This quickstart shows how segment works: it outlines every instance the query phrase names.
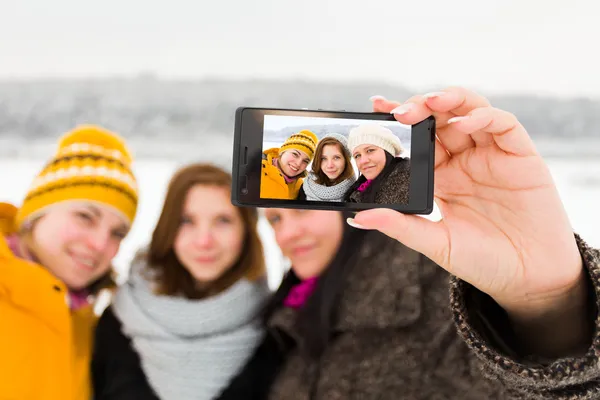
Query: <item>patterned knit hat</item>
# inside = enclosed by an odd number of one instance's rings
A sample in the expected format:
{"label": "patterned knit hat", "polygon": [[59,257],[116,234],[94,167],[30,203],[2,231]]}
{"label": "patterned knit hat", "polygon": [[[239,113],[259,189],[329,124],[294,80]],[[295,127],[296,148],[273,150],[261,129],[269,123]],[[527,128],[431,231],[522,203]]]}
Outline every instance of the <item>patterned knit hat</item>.
{"label": "patterned knit hat", "polygon": [[66,201],[77,200],[97,202],[111,207],[122,215],[127,222],[132,225],[136,214],[138,202],[138,192],[136,179],[131,169],[132,156],[121,137],[100,127],[86,125],[78,127],[61,138],[54,158],[49,161],[34,181],[16,217],[16,226],[21,227],[23,223],[40,214],[50,206]]}
{"label": "patterned knit hat", "polygon": [[313,159],[317,144],[318,140],[317,136],[312,132],[308,130],[303,130],[290,136],[284,143],[280,148],[280,154],[287,150],[294,149],[302,151],[307,154],[310,160]]}
{"label": "patterned knit hat", "polygon": [[378,124],[369,123],[361,125],[350,130],[349,134],[348,143],[349,147],[353,153],[357,146],[365,144],[375,145],[383,149],[395,157],[399,156],[404,151],[400,140],[391,130]]}

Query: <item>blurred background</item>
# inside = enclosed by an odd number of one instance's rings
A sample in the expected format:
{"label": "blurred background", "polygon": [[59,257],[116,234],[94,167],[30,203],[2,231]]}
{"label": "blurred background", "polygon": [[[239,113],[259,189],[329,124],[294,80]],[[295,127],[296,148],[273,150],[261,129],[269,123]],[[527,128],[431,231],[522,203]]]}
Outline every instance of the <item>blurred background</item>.
{"label": "blurred background", "polygon": [[[192,161],[211,161],[230,170],[234,115],[237,106],[298,107],[371,111],[369,97],[375,94],[402,101],[413,95],[454,85],[466,86],[488,97],[494,106],[513,112],[527,128],[552,171],[575,230],[594,246],[600,246],[600,63],[594,41],[600,38],[599,5],[593,1],[449,1],[405,2],[385,0],[370,3],[354,0],[309,0],[294,2],[284,0],[143,2],[139,0],[90,2],[71,0],[0,2],[0,200],[20,203],[35,175],[54,151],[58,136],[81,123],[100,124],[125,136],[136,157],[135,169],[142,189],[139,214],[131,235],[125,241],[115,263],[118,270],[125,273],[133,252],[148,242],[161,207],[167,183],[175,168]],[[287,264],[273,243],[270,227],[261,219],[261,233],[266,248],[271,286],[277,285]]]}

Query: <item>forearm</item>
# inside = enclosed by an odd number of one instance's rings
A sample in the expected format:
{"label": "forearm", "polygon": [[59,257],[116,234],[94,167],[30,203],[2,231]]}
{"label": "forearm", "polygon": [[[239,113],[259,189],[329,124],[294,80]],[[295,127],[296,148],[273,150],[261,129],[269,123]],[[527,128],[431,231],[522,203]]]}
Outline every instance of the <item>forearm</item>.
{"label": "forearm", "polygon": [[[600,398],[600,358],[596,349],[600,348],[600,324],[596,315],[600,306],[600,251],[588,246],[580,237],[576,236],[583,263],[583,285],[577,285],[563,299],[556,298],[556,307],[540,307],[539,303],[528,310],[538,310],[537,316],[534,312],[525,312],[525,307],[514,309],[485,294],[473,296],[479,291],[469,284],[457,278],[451,280],[451,305],[459,334],[480,361],[484,372],[491,379],[500,380],[511,393],[520,398],[560,399],[569,398]],[[489,303],[485,303],[486,295]]]}

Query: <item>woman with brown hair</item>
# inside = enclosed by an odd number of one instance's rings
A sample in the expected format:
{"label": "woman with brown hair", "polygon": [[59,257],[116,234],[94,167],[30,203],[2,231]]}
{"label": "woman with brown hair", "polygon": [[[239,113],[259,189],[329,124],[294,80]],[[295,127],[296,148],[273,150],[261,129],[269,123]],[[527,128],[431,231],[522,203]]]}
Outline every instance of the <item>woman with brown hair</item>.
{"label": "woman with brown hair", "polygon": [[342,201],[345,194],[356,180],[355,173],[351,163],[351,155],[346,137],[340,134],[335,133],[331,133],[324,136],[318,143],[315,153],[315,155],[308,178],[304,181],[297,200],[325,201],[334,202]]}
{"label": "woman with brown hair", "polygon": [[96,344],[92,368],[96,399],[210,399],[221,389],[246,361],[262,337],[263,332],[256,318],[269,292],[266,280],[263,250],[257,230],[257,209],[234,207],[230,201],[231,176],[219,168],[205,164],[193,164],[177,172],[170,182],[162,212],[148,248],[137,255],[132,265],[129,280],[117,291],[113,303],[101,317],[96,334]]}

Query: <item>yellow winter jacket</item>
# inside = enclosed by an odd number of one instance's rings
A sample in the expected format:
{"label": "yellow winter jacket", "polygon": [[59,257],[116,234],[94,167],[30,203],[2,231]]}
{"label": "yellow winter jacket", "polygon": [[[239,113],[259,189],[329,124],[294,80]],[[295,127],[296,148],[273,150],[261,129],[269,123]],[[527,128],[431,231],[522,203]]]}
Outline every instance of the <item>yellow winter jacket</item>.
{"label": "yellow winter jacket", "polygon": [[67,302],[67,287],[40,265],[15,257],[4,238],[13,231],[16,208],[5,203],[0,203],[0,318],[2,325],[0,333],[0,400],[91,400],[90,360],[92,348],[93,332],[97,319],[91,305],[72,313]]}
{"label": "yellow winter jacket", "polygon": [[304,178],[299,178],[288,184],[285,180],[282,173],[273,163],[273,159],[279,156],[279,148],[273,148],[264,151],[262,159],[260,197],[264,199],[282,199],[295,200],[298,196],[299,191],[303,183]]}

